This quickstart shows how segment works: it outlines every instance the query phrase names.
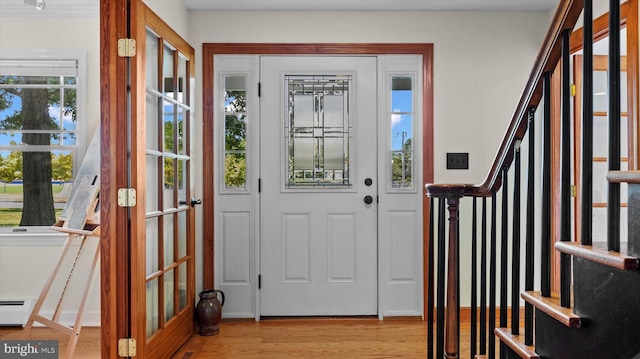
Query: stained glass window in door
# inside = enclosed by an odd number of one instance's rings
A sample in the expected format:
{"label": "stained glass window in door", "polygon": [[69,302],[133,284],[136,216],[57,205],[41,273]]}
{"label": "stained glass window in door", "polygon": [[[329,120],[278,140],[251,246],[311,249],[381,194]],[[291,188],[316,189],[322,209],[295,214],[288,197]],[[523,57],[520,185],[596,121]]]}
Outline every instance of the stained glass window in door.
{"label": "stained glass window in door", "polygon": [[353,135],[353,123],[349,109],[352,77],[348,75],[327,75],[323,76],[298,75],[284,77],[287,99],[287,110],[285,114],[284,132],[287,152],[286,188],[349,188],[351,184],[350,177],[351,155],[349,150]]}

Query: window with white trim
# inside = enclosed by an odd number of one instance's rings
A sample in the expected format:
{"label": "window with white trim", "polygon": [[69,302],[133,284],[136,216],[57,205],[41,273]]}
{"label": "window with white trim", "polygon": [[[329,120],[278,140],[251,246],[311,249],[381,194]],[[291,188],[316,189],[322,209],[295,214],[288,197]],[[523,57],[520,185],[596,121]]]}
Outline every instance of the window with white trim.
{"label": "window with white trim", "polygon": [[83,56],[67,57],[31,59],[27,58],[0,59],[0,231],[25,232],[27,227],[53,225],[64,206],[71,188],[78,157],[79,144],[84,143],[83,133],[78,130],[83,112],[84,82],[80,69],[84,69]]}

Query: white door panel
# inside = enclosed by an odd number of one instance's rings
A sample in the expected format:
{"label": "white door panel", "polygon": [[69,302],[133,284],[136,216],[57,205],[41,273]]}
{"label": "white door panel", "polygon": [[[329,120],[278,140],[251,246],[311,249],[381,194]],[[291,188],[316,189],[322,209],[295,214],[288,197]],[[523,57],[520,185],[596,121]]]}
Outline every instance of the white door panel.
{"label": "white door panel", "polygon": [[[261,62],[261,143],[260,147],[261,207],[261,315],[369,315],[377,313],[377,250],[376,105],[376,59],[372,57],[262,57]],[[312,88],[310,75],[324,79],[321,86],[331,86],[331,78],[336,74],[350,84],[345,91],[328,91],[312,89],[313,95],[305,92]],[[293,93],[284,89],[298,89],[297,75],[306,86],[295,94],[295,107],[288,102]],[[371,196],[373,203],[364,203],[365,196]],[[365,185],[366,178],[371,178],[371,184]],[[295,154],[290,158],[288,148]],[[285,76],[290,76],[286,85]]]}

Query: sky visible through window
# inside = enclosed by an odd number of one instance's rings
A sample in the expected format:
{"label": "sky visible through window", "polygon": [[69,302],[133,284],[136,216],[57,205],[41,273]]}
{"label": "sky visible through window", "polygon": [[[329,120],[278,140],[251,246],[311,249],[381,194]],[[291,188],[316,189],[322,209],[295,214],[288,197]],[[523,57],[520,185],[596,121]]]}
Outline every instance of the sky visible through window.
{"label": "sky visible through window", "polygon": [[413,113],[412,106],[412,90],[392,90],[392,110],[391,137],[392,150],[403,150],[403,139],[405,142],[413,137],[412,128],[412,117]]}
{"label": "sky visible through window", "polygon": [[[58,126],[63,126],[51,131],[77,131],[77,125],[73,120],[71,114],[65,114],[58,104],[51,104],[48,109],[49,115]],[[0,122],[9,117],[22,110],[22,99],[18,96],[11,94],[7,94],[6,97],[12,104],[5,109],[0,111]],[[4,132],[0,128],[0,146],[23,145],[22,140],[22,133],[18,132]],[[51,146],[59,145],[72,146],[76,146],[76,136],[71,136],[68,132],[63,135],[51,139]],[[11,150],[0,150],[0,155],[5,159],[9,154]],[[61,151],[51,151],[55,154],[59,154]],[[16,129],[20,131],[23,129]]]}

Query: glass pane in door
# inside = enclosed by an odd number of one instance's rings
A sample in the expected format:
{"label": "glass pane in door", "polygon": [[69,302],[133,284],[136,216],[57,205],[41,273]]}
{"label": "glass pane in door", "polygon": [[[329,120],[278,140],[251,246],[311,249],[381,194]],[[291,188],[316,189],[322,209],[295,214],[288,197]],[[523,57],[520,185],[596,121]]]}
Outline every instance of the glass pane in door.
{"label": "glass pane in door", "polygon": [[298,75],[283,77],[288,100],[285,122],[285,129],[287,156],[287,172],[285,188],[351,188],[350,169],[353,165],[353,160],[350,154],[351,141],[353,137],[353,126],[349,111],[351,76],[325,75],[327,76]]}
{"label": "glass pane in door", "polygon": [[225,88],[224,109],[225,118],[224,137],[224,190],[235,191],[247,191],[247,101],[246,84],[248,76],[242,75],[225,76],[224,83]]}
{"label": "glass pane in door", "polygon": [[391,141],[391,189],[395,190],[402,189],[413,189],[413,165],[412,161],[413,157],[413,143],[412,145],[414,112],[413,108],[414,84],[413,76],[405,75],[403,76],[391,76],[391,83],[390,133]]}

